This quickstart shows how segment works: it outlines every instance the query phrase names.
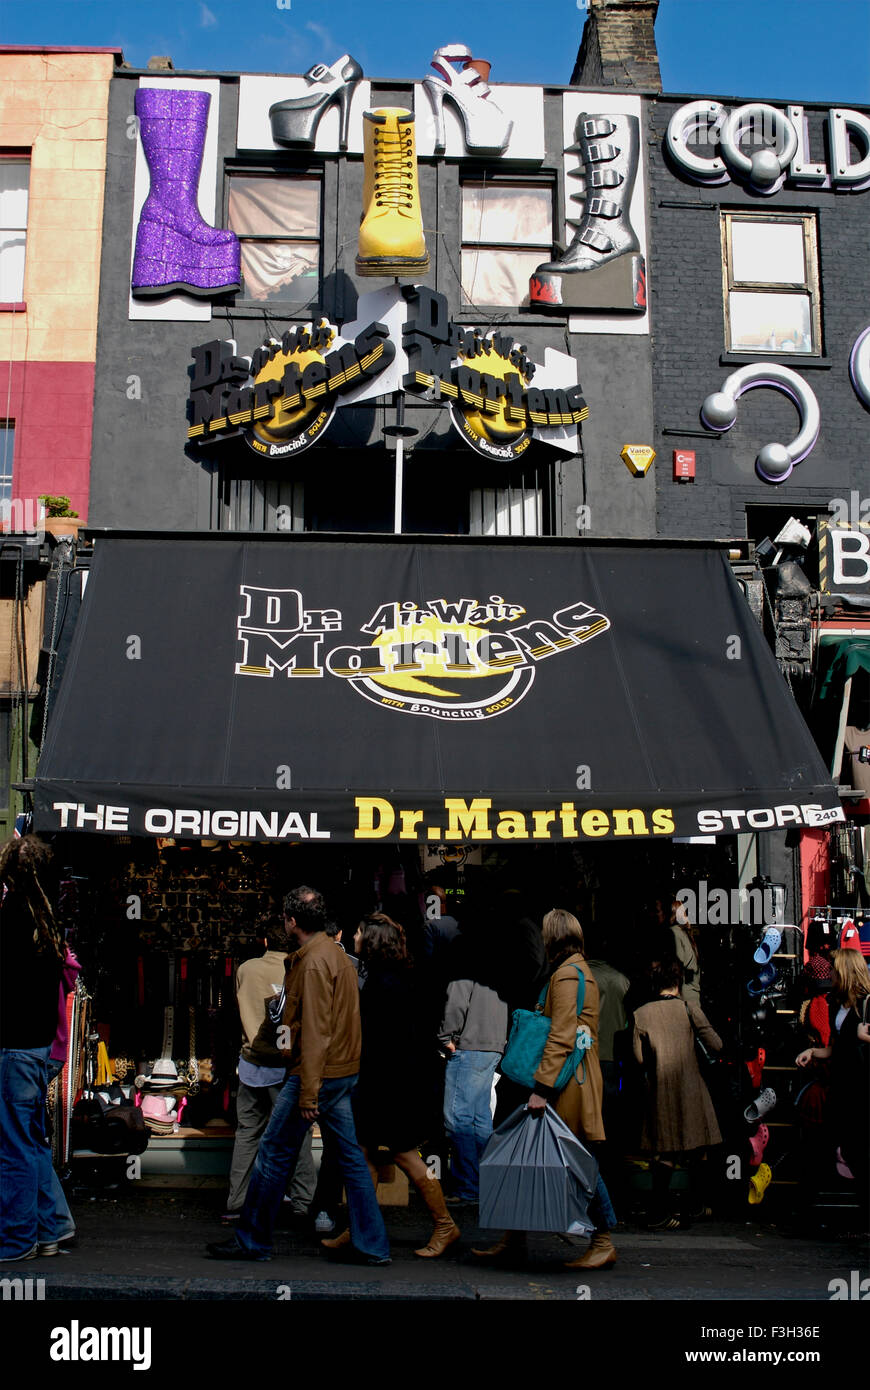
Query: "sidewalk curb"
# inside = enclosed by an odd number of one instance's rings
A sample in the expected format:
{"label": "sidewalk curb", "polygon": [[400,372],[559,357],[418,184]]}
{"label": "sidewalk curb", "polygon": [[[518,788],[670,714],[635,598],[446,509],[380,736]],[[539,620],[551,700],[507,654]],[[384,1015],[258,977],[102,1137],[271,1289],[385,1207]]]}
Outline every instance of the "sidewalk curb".
{"label": "sidewalk curb", "polygon": [[166,1278],[143,1276],[135,1279],[119,1280],[104,1276],[81,1274],[72,1282],[50,1282],[46,1278],[43,1301],[60,1302],[84,1301],[141,1302],[213,1300],[249,1301],[253,1302],[373,1300],[474,1301],[480,1298],[481,1292],[472,1285],[463,1283],[421,1284],[405,1280],[359,1282],[343,1281],[330,1282],[276,1277],[272,1280],[195,1278]]}

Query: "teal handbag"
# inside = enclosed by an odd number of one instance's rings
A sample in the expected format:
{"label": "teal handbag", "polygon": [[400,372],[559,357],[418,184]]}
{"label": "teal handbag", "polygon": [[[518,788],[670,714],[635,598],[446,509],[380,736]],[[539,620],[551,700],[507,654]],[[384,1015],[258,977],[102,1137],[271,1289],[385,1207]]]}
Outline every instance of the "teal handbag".
{"label": "teal handbag", "polygon": [[[498,1070],[510,1080],[531,1090],[535,1084],[534,1078],[541,1061],[550,1032],[551,1020],[542,1013],[549,985],[549,981],[543,988],[534,1011],[518,1009],[513,1012],[510,1036]],[[573,1049],[563,1066],[554,1084],[554,1089],[562,1091],[581,1065],[583,1069],[582,1085],[585,1080],[585,1053],[593,1044],[588,1028],[578,1024]],[[585,997],[585,976],[580,967],[574,966],[578,973],[577,1018],[582,1014]]]}

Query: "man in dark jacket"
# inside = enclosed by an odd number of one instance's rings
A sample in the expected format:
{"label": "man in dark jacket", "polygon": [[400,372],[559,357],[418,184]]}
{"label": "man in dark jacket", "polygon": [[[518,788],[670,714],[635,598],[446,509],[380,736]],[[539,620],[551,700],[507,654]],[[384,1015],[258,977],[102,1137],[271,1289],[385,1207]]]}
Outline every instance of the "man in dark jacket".
{"label": "man in dark jacket", "polygon": [[352,1253],[362,1264],[389,1264],[389,1244],[368,1167],[357,1141],[350,1100],[359,1070],[361,1035],[357,976],[349,959],[325,933],[326,919],[322,909],[301,904],[287,925],[299,948],[289,959],[285,985],[285,1006],[276,1046],[267,1020],[250,1049],[251,1058],[268,1065],[278,1057],[290,1073],[280,1093],[261,1144],[237,1229],[232,1240],[207,1246],[210,1256],[220,1259],[269,1260],[273,1233],[289,1171],[314,1120],[336,1143],[348,1198]]}

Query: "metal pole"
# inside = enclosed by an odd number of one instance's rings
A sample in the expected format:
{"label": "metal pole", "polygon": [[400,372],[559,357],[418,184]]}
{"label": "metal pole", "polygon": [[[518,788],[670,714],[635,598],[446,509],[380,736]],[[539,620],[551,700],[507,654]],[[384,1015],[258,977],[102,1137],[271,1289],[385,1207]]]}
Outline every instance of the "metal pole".
{"label": "metal pole", "polygon": [[402,534],[403,488],[403,459],[404,449],[402,436],[397,436],[396,441],[395,474],[394,505],[394,534]]}

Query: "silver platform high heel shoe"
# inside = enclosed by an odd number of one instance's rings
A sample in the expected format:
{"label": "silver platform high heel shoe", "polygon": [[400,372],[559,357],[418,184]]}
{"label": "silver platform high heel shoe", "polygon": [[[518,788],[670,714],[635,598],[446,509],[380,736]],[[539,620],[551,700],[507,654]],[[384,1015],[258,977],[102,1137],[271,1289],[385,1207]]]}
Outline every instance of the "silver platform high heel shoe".
{"label": "silver platform high heel shoe", "polygon": [[321,63],[315,65],[304,75],[312,90],[297,97],[288,98],[270,107],[269,114],[273,138],[277,143],[296,145],[313,145],[321,116],[334,101],[340,103],[340,149],[347,150],[350,110],[354,91],[363,75],[361,65],[348,54],[344,54],[329,67]]}
{"label": "silver platform high heel shoe", "polygon": [[[469,153],[504,153],[509,143],[514,124],[495,103],[489,86],[467,47],[461,44],[453,44],[437,49],[430,63],[438,75],[424,77],[423,85],[432,106],[436,124],[435,153],[443,153],[445,149],[443,106],[445,97],[452,101],[462,121],[466,148]],[[451,65],[456,62],[463,63],[460,71]],[[488,64],[482,64],[488,71]]]}

